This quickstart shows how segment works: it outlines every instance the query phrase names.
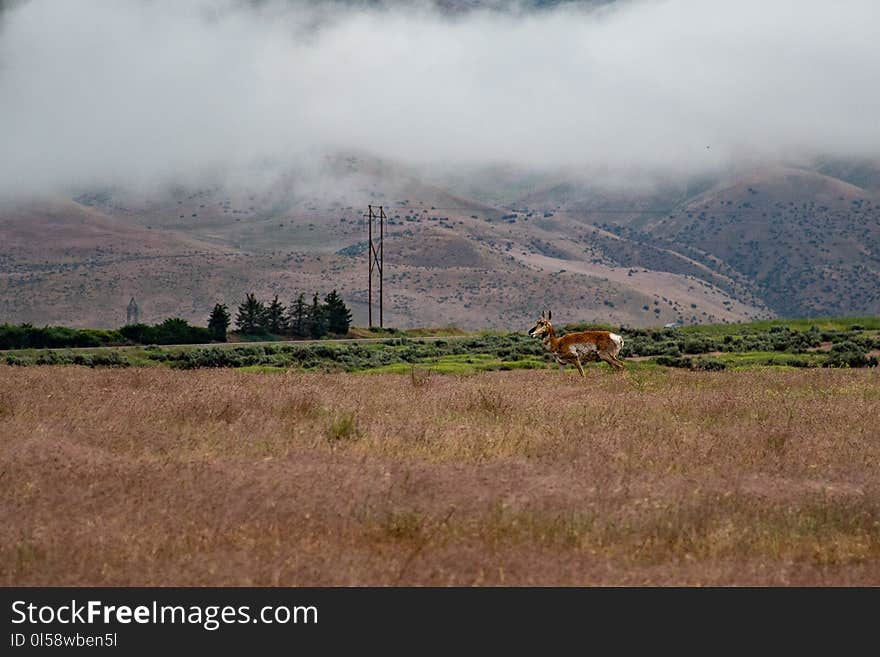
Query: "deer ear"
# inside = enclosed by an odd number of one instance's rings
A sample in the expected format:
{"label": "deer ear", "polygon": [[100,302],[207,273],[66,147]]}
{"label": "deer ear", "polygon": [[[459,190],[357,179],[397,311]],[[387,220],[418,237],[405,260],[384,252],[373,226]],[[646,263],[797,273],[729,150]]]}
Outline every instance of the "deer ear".
{"label": "deer ear", "polygon": [[545,310],[542,310],[541,318],[544,319],[545,317]]}
{"label": "deer ear", "polygon": [[552,320],[552,310],[550,311],[548,311],[548,320]]}

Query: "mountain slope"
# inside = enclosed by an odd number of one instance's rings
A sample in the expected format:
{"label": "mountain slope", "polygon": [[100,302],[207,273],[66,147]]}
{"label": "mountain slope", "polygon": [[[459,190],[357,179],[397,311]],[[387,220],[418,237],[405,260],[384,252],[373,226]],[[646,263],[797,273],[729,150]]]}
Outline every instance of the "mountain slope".
{"label": "mountain slope", "polygon": [[880,200],[869,191],[816,172],[787,168],[761,172],[715,188],[692,199],[679,211],[645,225],[642,230],[673,246],[680,245],[715,257],[753,282],[758,295],[776,312],[782,315],[849,314],[880,314]]}
{"label": "mountain slope", "polygon": [[323,163],[315,175],[292,170],[253,182],[218,183],[197,188],[177,186],[148,193],[93,189],[71,200],[0,206],[0,320],[112,327],[122,324],[128,299],[134,295],[147,322],[177,315],[203,324],[216,301],[234,306],[250,291],[288,303],[300,292],[338,290],[353,310],[356,323],[366,324],[367,278],[365,203],[383,205],[387,216],[385,252],[385,323],[398,326],[439,325],[509,328],[529,325],[541,308],[551,307],[559,318],[638,325],[746,320],[774,315],[879,314],[878,249],[880,242],[880,204],[875,193],[815,171],[793,168],[762,169],[721,180],[655,187],[607,189],[564,177],[500,171],[493,201],[492,173],[465,177],[428,180],[406,167],[362,156],[340,156]]}

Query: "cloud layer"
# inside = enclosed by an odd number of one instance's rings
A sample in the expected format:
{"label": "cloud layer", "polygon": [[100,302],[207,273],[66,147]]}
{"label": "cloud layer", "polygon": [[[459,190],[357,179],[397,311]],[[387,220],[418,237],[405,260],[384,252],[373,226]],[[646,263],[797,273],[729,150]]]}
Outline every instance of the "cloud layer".
{"label": "cloud layer", "polygon": [[815,156],[880,157],[880,47],[876,38],[876,1],[742,0],[736,3],[681,0],[618,2],[596,10],[572,4],[545,11],[475,11],[445,16],[430,8],[374,7],[266,2],[254,7],[237,3],[118,0],[33,0],[8,10],[0,29],[0,194],[50,192],[69,187],[186,179],[260,161],[289,162],[308,160],[324,152],[359,151],[421,165],[442,167],[510,163],[535,169],[558,168],[626,175],[691,175],[742,161],[794,159]]}

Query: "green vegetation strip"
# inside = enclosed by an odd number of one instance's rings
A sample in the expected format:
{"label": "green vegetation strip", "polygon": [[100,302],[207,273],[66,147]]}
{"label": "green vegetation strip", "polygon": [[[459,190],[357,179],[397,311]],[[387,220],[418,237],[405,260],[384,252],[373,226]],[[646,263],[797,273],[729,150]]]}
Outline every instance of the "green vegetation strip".
{"label": "green vegetation strip", "polygon": [[[234,343],[205,346],[136,346],[123,349],[110,348],[72,349],[25,349],[6,351],[0,358],[7,365],[77,365],[95,367],[164,366],[180,369],[217,368],[245,368],[250,371],[271,372],[292,368],[315,371],[412,373],[415,367],[439,373],[466,374],[483,371],[544,368],[554,364],[541,343],[523,333],[482,332],[470,335],[452,335],[438,339],[409,337],[403,334],[386,332],[380,340],[369,342],[307,342],[283,341],[261,344]],[[832,320],[782,320],[748,324],[669,328],[631,329],[609,326],[626,337],[622,356],[629,359],[628,368],[662,366],[704,370],[772,366],[795,367],[876,367],[877,359],[873,352],[880,350],[879,317]],[[599,327],[584,325],[568,325],[562,328],[567,331]]]}

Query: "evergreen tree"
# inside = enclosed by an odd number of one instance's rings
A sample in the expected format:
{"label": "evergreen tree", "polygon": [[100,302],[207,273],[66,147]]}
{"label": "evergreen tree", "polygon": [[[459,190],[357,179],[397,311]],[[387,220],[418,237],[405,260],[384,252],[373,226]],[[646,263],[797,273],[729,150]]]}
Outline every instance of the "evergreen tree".
{"label": "evergreen tree", "polygon": [[246,300],[239,306],[236,321],[236,326],[239,333],[246,334],[256,334],[264,332],[264,325],[266,312],[263,303],[257,300],[252,292],[246,296]]}
{"label": "evergreen tree", "polygon": [[279,335],[285,332],[287,327],[287,323],[285,315],[286,309],[284,305],[279,302],[277,294],[266,309],[265,320],[265,327],[271,334]]}
{"label": "evergreen tree", "polygon": [[351,321],[351,313],[335,289],[331,293],[325,296],[324,301],[324,311],[329,332],[339,335],[343,335],[347,334]]}
{"label": "evergreen tree", "polygon": [[226,305],[217,303],[214,307],[209,318],[208,328],[214,340],[225,342],[227,339],[227,332],[230,325],[230,314]]}
{"label": "evergreen tree", "polygon": [[317,292],[314,292],[313,301],[309,309],[309,333],[312,338],[320,338],[327,334],[327,323],[324,308],[320,302]]}
{"label": "evergreen tree", "polygon": [[304,293],[300,293],[295,302],[291,304],[287,322],[288,328],[292,336],[302,338],[307,337],[310,333],[308,324],[309,314],[309,308],[306,303]]}

